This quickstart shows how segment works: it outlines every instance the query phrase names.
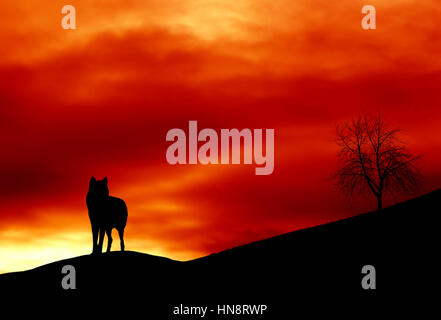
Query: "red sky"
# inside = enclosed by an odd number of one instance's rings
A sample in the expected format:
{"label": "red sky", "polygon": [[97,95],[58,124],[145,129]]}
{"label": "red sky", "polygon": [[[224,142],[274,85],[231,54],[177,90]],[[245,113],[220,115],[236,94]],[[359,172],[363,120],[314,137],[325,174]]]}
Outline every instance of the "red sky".
{"label": "red sky", "polygon": [[[376,209],[373,198],[357,198],[350,201],[338,192],[329,178],[336,168],[335,124],[365,112],[382,112],[393,126],[401,128],[410,150],[422,155],[421,170],[424,176],[421,193],[441,187],[441,34],[439,24],[441,8],[438,0],[387,0],[368,1],[377,8],[377,30],[364,31],[360,26],[363,1],[250,1],[203,0],[195,1],[77,0],[73,2],[41,0],[38,5],[21,0],[0,2],[0,272],[28,269],[43,263],[91,252],[91,236],[85,198],[90,177],[108,177],[111,194],[125,199],[129,209],[129,220],[126,232],[126,248],[186,260],[259,239]],[[275,128],[275,170],[271,176],[255,176],[253,166],[222,165],[214,166],[171,166],[166,161],[166,132],[173,128],[187,129],[189,120],[197,120],[199,128]],[[77,10],[77,30],[61,29],[61,7],[73,3]],[[400,199],[388,197],[385,201],[390,204]]]}

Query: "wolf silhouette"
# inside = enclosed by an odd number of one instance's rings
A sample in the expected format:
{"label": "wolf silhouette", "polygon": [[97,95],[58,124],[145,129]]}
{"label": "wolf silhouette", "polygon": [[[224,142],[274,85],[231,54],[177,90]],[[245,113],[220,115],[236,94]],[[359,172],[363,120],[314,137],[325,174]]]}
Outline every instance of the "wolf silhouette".
{"label": "wolf silhouette", "polygon": [[106,176],[103,180],[96,180],[95,177],[91,177],[89,184],[89,189],[86,198],[86,202],[92,229],[93,247],[92,254],[96,254],[101,253],[104,239],[104,233],[107,233],[108,241],[107,252],[110,252],[112,241],[111,232],[113,228],[116,228],[119,234],[120,240],[121,251],[124,251],[125,247],[124,242],[124,230],[127,222],[128,214],[127,206],[123,200],[115,197],[109,196],[108,181]]}

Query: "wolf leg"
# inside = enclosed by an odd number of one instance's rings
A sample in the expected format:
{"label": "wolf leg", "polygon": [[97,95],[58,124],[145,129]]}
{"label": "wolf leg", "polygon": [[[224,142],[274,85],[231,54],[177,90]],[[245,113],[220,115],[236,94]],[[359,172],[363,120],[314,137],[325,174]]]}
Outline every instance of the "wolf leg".
{"label": "wolf leg", "polygon": [[106,232],[108,239],[107,252],[110,252],[112,242],[111,231],[113,230],[109,229],[107,230],[106,231]]}
{"label": "wolf leg", "polygon": [[98,249],[98,253],[101,253],[102,251],[103,243],[104,239],[104,235],[105,231],[103,228],[100,228],[99,231],[99,238]]}
{"label": "wolf leg", "polygon": [[92,231],[93,245],[93,249],[92,254],[96,253],[97,249],[98,233],[98,229],[97,227],[92,225]]}
{"label": "wolf leg", "polygon": [[125,250],[124,239],[123,240],[124,233],[124,229],[122,228],[120,229],[118,229],[119,237],[120,237],[120,241],[121,251],[124,251]]}

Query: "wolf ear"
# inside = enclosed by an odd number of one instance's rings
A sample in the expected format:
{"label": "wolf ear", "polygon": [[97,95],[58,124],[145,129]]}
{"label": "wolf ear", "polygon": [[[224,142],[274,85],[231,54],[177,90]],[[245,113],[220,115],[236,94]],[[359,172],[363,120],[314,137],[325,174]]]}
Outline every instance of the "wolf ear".
{"label": "wolf ear", "polygon": [[95,177],[92,176],[90,180],[90,183],[89,184],[91,185],[95,183],[96,183],[96,181]]}
{"label": "wolf ear", "polygon": [[103,180],[107,186],[108,181],[107,177],[107,175]]}

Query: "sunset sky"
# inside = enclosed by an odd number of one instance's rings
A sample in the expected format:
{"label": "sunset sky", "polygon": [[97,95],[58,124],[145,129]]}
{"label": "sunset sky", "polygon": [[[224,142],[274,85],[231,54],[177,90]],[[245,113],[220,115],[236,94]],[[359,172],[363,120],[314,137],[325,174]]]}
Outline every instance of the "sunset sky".
{"label": "sunset sky", "polygon": [[[441,5],[439,0],[343,0],[339,1],[307,0],[117,0],[33,1],[15,0],[0,3],[0,273],[28,269],[48,262],[92,252],[90,224],[85,199],[90,177],[108,177],[110,194],[125,199],[130,213],[125,235],[126,249],[187,260],[264,238],[350,216],[376,208],[375,198],[357,197],[350,200],[339,192],[330,178],[337,168],[335,125],[365,112],[382,112],[391,125],[402,129],[402,136],[411,151],[421,155],[422,193],[441,187]],[[197,120],[200,129],[205,128],[275,128],[275,167],[272,176],[255,176],[254,165],[169,165],[166,160],[166,132],[173,128],[188,129],[188,120]],[[375,5],[377,12],[377,30],[361,29],[361,7],[366,4]],[[61,8],[67,4],[75,5],[77,12],[77,30],[61,29]],[[406,197],[389,197],[384,201],[389,205]],[[119,250],[119,238],[114,229],[114,250]]]}

